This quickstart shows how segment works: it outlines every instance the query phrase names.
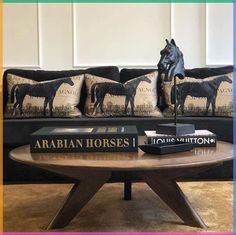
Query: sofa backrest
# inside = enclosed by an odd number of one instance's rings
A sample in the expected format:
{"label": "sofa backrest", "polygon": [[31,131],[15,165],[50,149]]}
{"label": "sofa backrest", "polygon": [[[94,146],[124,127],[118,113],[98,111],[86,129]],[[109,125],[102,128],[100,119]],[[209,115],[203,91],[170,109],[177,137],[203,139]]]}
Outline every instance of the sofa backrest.
{"label": "sofa backrest", "polygon": [[[36,70],[13,69],[9,69],[4,72],[3,79],[3,110],[5,110],[8,97],[7,80],[7,74],[11,74],[37,81],[45,81],[60,78],[79,75],[87,73],[93,74],[92,75],[104,77],[119,82],[120,78],[119,71],[118,67],[114,66],[105,66],[103,67],[96,67],[87,69],[73,70],[52,71]],[[82,87],[81,93],[81,97],[80,102],[78,106],[81,111],[83,112],[84,107],[87,93],[85,85],[85,83]]]}
{"label": "sofa backrest", "polygon": [[191,77],[199,79],[203,79],[209,77],[221,75],[233,72],[233,66],[229,65],[231,66],[227,66],[215,68],[206,68],[208,67],[202,68],[186,69],[185,72],[185,76],[187,77]]}

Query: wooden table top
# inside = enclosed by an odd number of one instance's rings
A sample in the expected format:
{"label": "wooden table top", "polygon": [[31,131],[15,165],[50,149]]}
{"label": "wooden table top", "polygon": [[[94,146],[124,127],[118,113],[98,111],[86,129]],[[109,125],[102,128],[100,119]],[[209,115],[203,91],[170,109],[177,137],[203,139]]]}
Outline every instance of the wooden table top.
{"label": "wooden table top", "polygon": [[217,147],[199,147],[187,152],[175,153],[176,154],[156,155],[146,154],[140,150],[137,152],[118,152],[112,153],[102,152],[80,153],[30,153],[30,149],[29,145],[22,146],[15,149],[10,152],[10,157],[14,160],[23,163],[40,167],[49,166],[65,166],[79,168],[92,168],[101,170],[104,169],[116,171],[121,170],[149,170],[194,167],[221,163],[233,159],[233,145],[229,143],[218,141],[217,143]]}

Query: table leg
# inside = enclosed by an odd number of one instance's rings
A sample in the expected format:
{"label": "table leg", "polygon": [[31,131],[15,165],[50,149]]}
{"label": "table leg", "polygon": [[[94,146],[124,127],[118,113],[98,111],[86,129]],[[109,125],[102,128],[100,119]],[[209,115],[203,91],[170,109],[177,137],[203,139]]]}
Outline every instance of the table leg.
{"label": "table leg", "polygon": [[47,229],[53,229],[60,228],[64,227],[70,223],[70,222],[76,215],[89,201],[103,185],[103,184],[107,182],[110,176],[110,172],[98,172],[94,173],[94,171],[91,177],[87,176],[87,177],[82,179],[79,183],[74,185],[68,195],[64,203],[48,226]]}
{"label": "table leg", "polygon": [[197,227],[204,228],[208,227],[206,225],[198,214],[192,206],[188,199],[180,188],[174,180],[170,179],[160,178],[160,175],[155,174],[155,172],[145,172],[141,174],[143,178],[152,190],[171,208],[186,224],[192,226]]}
{"label": "table leg", "polygon": [[129,173],[125,173],[124,184],[124,200],[131,200],[132,196],[132,177],[130,171]]}

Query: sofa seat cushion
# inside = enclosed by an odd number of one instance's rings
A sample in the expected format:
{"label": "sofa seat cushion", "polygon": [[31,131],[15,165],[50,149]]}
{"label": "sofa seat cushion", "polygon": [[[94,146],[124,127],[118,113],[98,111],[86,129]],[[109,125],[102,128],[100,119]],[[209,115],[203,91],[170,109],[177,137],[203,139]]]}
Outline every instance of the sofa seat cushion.
{"label": "sofa seat cushion", "polygon": [[[93,118],[83,117],[81,118],[61,118],[21,119],[8,119],[4,120],[3,124],[4,146],[13,146],[11,147],[27,144],[29,144],[30,140],[30,134],[39,129],[46,126],[102,126],[125,125],[136,125],[140,135],[144,135],[144,130],[154,130],[158,124],[164,123],[168,123],[173,122],[173,118],[143,117],[124,117],[102,118]],[[233,119],[224,117],[182,117],[177,120],[183,123],[190,123],[195,124],[195,129],[207,129],[215,133],[218,139],[230,142],[234,141],[233,140]]]}

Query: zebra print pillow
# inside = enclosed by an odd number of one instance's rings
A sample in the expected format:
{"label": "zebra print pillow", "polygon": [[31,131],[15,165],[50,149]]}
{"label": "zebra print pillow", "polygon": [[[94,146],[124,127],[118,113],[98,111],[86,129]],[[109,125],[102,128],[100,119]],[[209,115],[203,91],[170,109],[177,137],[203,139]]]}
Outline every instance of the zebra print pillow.
{"label": "zebra print pillow", "polygon": [[84,112],[86,116],[93,117],[123,116],[131,115],[132,116],[152,116],[159,117],[163,116],[157,106],[157,72],[153,72],[144,76],[141,76],[128,81],[123,84],[118,82],[113,81],[105,78],[94,76],[89,74],[85,74],[85,81],[87,89],[87,97]]}
{"label": "zebra print pillow", "polygon": [[[233,77],[233,73],[228,73],[228,74],[210,77],[199,79],[187,77],[182,80],[177,79],[177,94],[176,98],[177,102],[177,111],[178,115],[191,116],[226,116],[233,117],[233,96],[232,98],[233,90],[232,82]],[[165,95],[165,100],[168,106],[168,108],[164,110],[164,116],[168,116],[173,115],[174,107],[174,92],[173,81],[171,82],[163,82],[164,93]]]}
{"label": "zebra print pillow", "polygon": [[8,100],[4,116],[6,118],[38,117],[73,117],[82,115],[77,107],[80,97],[80,93],[81,89],[84,79],[84,75],[63,78],[47,81],[39,82],[14,75],[8,74],[7,78],[8,90]]}

